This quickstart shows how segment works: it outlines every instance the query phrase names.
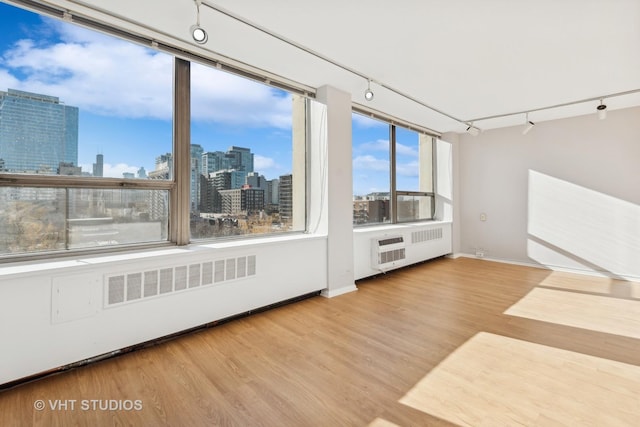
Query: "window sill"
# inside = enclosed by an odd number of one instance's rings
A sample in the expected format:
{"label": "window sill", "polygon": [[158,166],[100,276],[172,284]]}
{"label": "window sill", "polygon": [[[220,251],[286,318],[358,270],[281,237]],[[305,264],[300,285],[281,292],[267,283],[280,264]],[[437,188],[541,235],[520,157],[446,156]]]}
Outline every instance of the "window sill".
{"label": "window sill", "polygon": [[134,250],[109,254],[95,255],[88,255],[74,258],[64,257],[42,260],[24,261],[0,265],[0,279],[6,279],[15,277],[54,272],[74,268],[82,268],[109,263],[128,262],[156,257],[166,257],[178,255],[193,254],[208,250],[243,248],[280,244],[289,242],[326,239],[326,236],[321,236],[302,233],[297,233],[279,236],[274,236],[219,242],[194,243],[183,247],[172,247],[148,250]]}
{"label": "window sill", "polygon": [[353,229],[354,233],[365,233],[387,231],[398,231],[418,228],[429,227],[447,224],[452,224],[452,220],[427,220],[423,221],[420,221],[404,223],[365,225],[356,227]]}

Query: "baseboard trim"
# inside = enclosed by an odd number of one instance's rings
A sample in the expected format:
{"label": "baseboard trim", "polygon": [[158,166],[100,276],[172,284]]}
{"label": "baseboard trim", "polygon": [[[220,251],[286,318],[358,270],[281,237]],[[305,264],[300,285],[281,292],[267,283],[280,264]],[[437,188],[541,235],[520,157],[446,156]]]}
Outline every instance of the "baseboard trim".
{"label": "baseboard trim", "polygon": [[476,259],[493,262],[516,265],[554,271],[563,272],[595,277],[611,278],[636,282],[640,281],[640,277],[619,274],[602,271],[577,269],[568,267],[554,265],[550,265],[527,262],[498,258],[486,257],[478,257],[472,254],[465,253],[456,254],[455,258],[462,257]]}
{"label": "baseboard trim", "polygon": [[352,285],[348,286],[346,286],[341,288],[329,290],[330,289],[325,289],[320,292],[320,295],[327,298],[331,298],[339,296],[348,293],[353,292],[358,290],[355,284]]}

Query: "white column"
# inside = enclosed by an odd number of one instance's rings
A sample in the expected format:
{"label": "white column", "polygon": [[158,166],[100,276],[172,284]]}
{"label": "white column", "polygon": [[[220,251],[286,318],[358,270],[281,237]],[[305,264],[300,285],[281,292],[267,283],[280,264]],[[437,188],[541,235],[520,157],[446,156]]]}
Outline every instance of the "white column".
{"label": "white column", "polygon": [[326,131],[327,136],[326,159],[326,173],[325,177],[326,189],[323,208],[327,214],[321,219],[326,223],[327,237],[327,287],[321,294],[326,297],[332,297],[356,290],[354,275],[353,236],[352,216],[353,207],[352,196],[353,192],[352,167],[352,149],[351,98],[350,94],[329,86],[323,86],[317,90],[316,100],[326,105]]}

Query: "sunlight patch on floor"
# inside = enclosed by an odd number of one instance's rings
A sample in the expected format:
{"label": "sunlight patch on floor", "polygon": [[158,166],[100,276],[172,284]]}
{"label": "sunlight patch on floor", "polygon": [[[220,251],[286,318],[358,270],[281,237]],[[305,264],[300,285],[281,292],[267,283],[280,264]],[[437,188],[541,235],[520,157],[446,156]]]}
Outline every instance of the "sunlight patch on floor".
{"label": "sunlight patch on floor", "polygon": [[375,420],[368,425],[368,427],[400,427],[398,425],[388,421],[380,418],[376,418]]}
{"label": "sunlight patch on floor", "polygon": [[571,426],[640,426],[640,367],[488,333],[482,331],[466,342],[415,385],[399,402],[410,407],[462,426],[562,425]]}
{"label": "sunlight patch on floor", "polygon": [[528,294],[507,310],[504,314],[569,326],[635,338],[640,338],[640,301],[594,295],[543,288],[534,288]]}
{"label": "sunlight patch on floor", "polygon": [[553,272],[538,285],[538,286],[590,293],[594,293],[622,298],[629,298],[640,299],[640,283],[628,281],[612,279],[608,278],[582,275],[577,275],[573,273]]}

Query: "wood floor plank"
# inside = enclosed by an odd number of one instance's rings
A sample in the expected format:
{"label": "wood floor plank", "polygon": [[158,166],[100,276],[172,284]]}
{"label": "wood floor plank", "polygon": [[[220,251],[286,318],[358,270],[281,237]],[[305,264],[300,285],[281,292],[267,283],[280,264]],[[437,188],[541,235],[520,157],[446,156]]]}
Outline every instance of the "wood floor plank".
{"label": "wood floor plank", "polygon": [[[0,426],[139,425],[170,426],[342,426],[563,425],[640,426],[640,340],[633,331],[617,334],[612,326],[604,331],[590,325],[585,307],[603,318],[600,323],[614,325],[619,318],[634,326],[638,321],[640,284],[464,258],[435,260],[358,282],[358,291],[330,299],[316,297],[233,321],[157,345],[0,392]],[[564,292],[563,297],[588,302],[558,306],[562,299],[547,308],[555,311],[544,317],[545,301],[535,300],[536,317],[510,316],[531,297]],[[100,402],[141,400],[142,410],[83,410],[79,405],[85,400]],[[609,313],[595,302],[608,298],[608,307],[625,307],[624,313]],[[77,401],[75,409],[52,409],[49,403]],[[563,325],[559,318],[573,315],[581,321]],[[33,407],[38,399],[47,404],[42,411]]]}

